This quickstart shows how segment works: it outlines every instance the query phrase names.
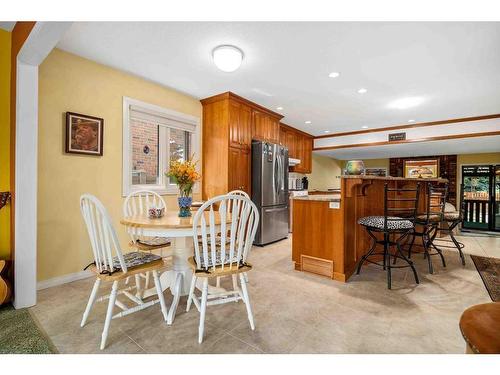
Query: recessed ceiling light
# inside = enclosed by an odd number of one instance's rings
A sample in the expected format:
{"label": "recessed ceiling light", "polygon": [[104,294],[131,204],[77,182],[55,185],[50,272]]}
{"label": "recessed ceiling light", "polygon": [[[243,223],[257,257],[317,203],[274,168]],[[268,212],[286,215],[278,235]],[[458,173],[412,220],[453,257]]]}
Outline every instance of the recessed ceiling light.
{"label": "recessed ceiling light", "polygon": [[311,124],[312,122],[308,120],[309,121],[305,121],[305,124]]}
{"label": "recessed ceiling light", "polygon": [[420,105],[424,100],[424,98],[420,97],[405,97],[407,98],[403,98],[390,102],[388,105],[389,108],[400,109],[405,109],[414,107]]}
{"label": "recessed ceiling light", "polygon": [[330,133],[330,131],[328,130],[324,130],[324,133]]}
{"label": "recessed ceiling light", "polygon": [[331,72],[329,75],[330,78],[335,78],[339,77],[340,73],[338,72]]}
{"label": "recessed ceiling light", "polygon": [[408,123],[413,123],[416,121],[414,119],[410,119],[409,121],[408,119]]}
{"label": "recessed ceiling light", "polygon": [[366,126],[362,126],[362,129],[367,129],[370,127]]}
{"label": "recessed ceiling light", "polygon": [[280,107],[275,108],[279,111],[283,110],[283,107],[280,106]]}
{"label": "recessed ceiling light", "polygon": [[215,48],[212,52],[213,59],[216,66],[221,70],[225,72],[232,72],[238,69],[242,62],[244,56],[242,50],[234,46],[230,45],[220,45]]}
{"label": "recessed ceiling light", "polygon": [[365,88],[360,88],[357,92],[361,94],[363,94],[367,92],[367,89]]}

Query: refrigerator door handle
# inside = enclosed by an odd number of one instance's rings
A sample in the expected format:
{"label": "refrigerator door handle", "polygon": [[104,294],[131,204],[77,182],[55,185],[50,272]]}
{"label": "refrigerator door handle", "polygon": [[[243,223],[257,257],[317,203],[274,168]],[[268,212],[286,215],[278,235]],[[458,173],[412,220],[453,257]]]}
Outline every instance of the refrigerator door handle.
{"label": "refrigerator door handle", "polygon": [[289,208],[286,206],[283,207],[273,208],[264,209],[264,212],[268,213],[272,212],[276,212],[286,210]]}

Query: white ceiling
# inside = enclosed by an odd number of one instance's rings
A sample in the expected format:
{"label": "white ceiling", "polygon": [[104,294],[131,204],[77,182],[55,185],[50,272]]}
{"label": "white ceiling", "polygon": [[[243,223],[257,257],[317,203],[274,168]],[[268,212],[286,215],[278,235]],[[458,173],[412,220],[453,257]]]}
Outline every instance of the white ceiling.
{"label": "white ceiling", "polygon": [[462,154],[479,153],[500,152],[500,136],[457,139],[452,139],[444,141],[421,142],[367,147],[359,147],[333,150],[315,151],[318,154],[342,160],[365,159],[371,159],[397,157],[412,157],[432,155],[445,155]]}
{"label": "white ceiling", "polygon": [[[500,113],[500,23],[473,22],[451,23],[398,23],[310,22],[291,23],[269,22],[202,22],[198,23],[152,22],[135,23],[105,22],[76,22],[57,46],[62,49],[104,64],[118,68],[189,94],[197,98],[203,98],[229,90],[274,110],[279,106],[283,106],[284,122],[315,135],[324,134],[325,129],[332,132],[358,130],[364,125],[372,128],[406,123],[410,118],[419,122]],[[225,73],[218,70],[211,61],[211,50],[219,44],[233,44],[244,50],[245,58],[240,69],[233,73]],[[387,108],[389,101],[409,96],[419,96],[425,99],[421,106],[406,110]],[[341,77],[334,79],[327,77],[331,71],[340,71]],[[358,94],[357,90],[362,87],[368,88],[367,94]],[[313,121],[310,125],[303,124],[307,120]]]}
{"label": "white ceiling", "polygon": [[7,22],[4,21],[0,22],[0,29],[2,29],[11,32],[13,29],[16,23],[15,21],[13,22]]}

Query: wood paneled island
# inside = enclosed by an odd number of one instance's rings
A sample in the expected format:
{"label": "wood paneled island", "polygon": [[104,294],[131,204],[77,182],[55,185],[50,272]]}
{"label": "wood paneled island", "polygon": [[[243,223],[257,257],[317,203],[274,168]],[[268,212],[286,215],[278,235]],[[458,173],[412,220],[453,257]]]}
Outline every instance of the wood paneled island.
{"label": "wood paneled island", "polygon": [[437,178],[433,179],[412,179],[397,177],[360,176],[342,176],[340,194],[316,195],[294,198],[292,249],[292,257],[296,270],[311,272],[330,277],[336,280],[346,282],[353,273],[358,260],[368,251],[370,244],[370,239],[363,227],[357,223],[358,219],[365,216],[384,215],[384,187],[387,182],[392,187],[414,186],[419,183],[420,189],[419,212],[424,212],[427,195],[427,187],[429,183],[438,184],[447,183],[446,179]]}

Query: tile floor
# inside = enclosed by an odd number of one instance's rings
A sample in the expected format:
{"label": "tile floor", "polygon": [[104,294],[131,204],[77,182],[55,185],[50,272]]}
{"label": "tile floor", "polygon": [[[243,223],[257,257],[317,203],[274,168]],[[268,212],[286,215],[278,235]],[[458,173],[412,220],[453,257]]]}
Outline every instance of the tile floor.
{"label": "tile floor", "polygon": [[[37,305],[31,309],[61,353],[387,353],[464,353],[464,343],[458,328],[458,320],[463,310],[469,306],[490,301],[488,294],[469,256],[466,265],[462,267],[457,253],[449,251],[445,254],[448,264],[445,270],[434,256],[435,274],[429,275],[423,256],[416,256],[415,260],[421,281],[421,285],[414,284],[411,273],[408,269],[395,270],[393,274],[393,290],[387,291],[385,273],[374,266],[366,266],[359,276],[354,275],[347,283],[341,283],[318,276],[294,271],[291,259],[291,239],[261,248],[255,247],[251,255],[254,270],[249,273],[250,282],[249,287],[256,325],[256,331],[250,331],[243,302],[208,307],[204,342],[200,346],[197,342],[199,314],[195,308],[185,313],[186,297],[181,299],[174,324],[170,327],[164,323],[158,305],[112,322],[107,347],[104,351],[98,350],[105,312],[106,303],[96,303],[85,328],[78,327],[93,281],[89,279],[39,291]],[[500,238],[472,236],[460,236],[467,253],[500,258]],[[170,293],[166,292],[167,302],[171,300]]]}

